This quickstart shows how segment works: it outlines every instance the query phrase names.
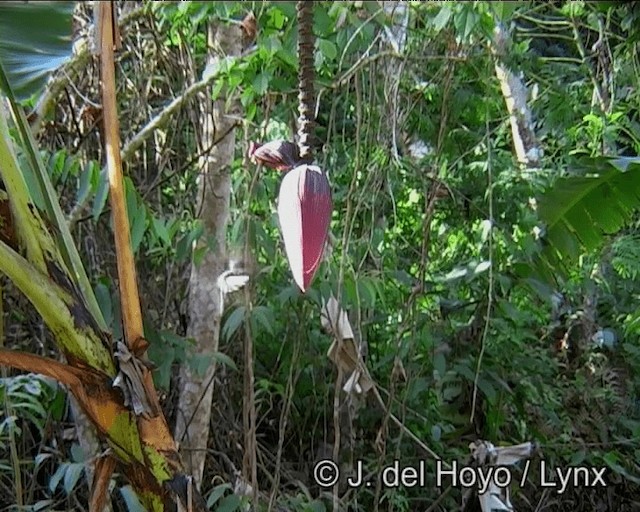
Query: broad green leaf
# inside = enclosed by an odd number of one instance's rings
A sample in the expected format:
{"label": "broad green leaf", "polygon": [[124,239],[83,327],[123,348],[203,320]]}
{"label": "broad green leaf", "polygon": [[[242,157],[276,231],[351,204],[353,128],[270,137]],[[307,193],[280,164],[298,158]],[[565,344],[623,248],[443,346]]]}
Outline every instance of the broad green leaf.
{"label": "broad green leaf", "polygon": [[111,295],[109,288],[102,282],[100,282],[94,287],[94,292],[101,311],[107,325],[110,326],[112,325],[113,317],[113,307]]}
{"label": "broad green leaf", "polygon": [[605,235],[614,233],[621,229],[625,224],[640,207],[640,157],[611,159],[599,158],[582,160],[571,176],[560,178],[539,200],[539,216],[545,222],[546,232],[544,239],[548,242],[543,255],[553,267],[555,262],[569,261],[576,258],[582,250],[594,250],[600,246]]}
{"label": "broad green leaf", "polygon": [[360,300],[360,303],[363,308],[369,308],[374,309],[376,302],[376,291],[375,286],[372,280],[368,278],[364,277],[357,281],[358,292]]}
{"label": "broad green leaf", "polygon": [[273,328],[274,318],[273,313],[271,309],[265,306],[255,306],[251,311],[251,316],[252,320],[255,320],[255,323],[261,325],[268,333],[273,334],[274,332]]}
{"label": "broad green leaf", "polygon": [[236,62],[237,57],[228,56],[221,59],[214,60],[207,64],[203,72],[202,80],[206,80],[214,75],[219,75],[227,73],[232,69]]}
{"label": "broad green leaf", "polygon": [[490,5],[493,9],[496,15],[501,22],[504,22],[511,19],[514,13],[522,2],[510,1],[503,1],[501,2],[490,2]]}
{"label": "broad green leaf", "polygon": [[232,486],[228,483],[224,483],[215,487],[211,492],[207,499],[207,507],[210,508],[222,497],[227,490],[232,490]]}
{"label": "broad green leaf", "polygon": [[319,3],[314,10],[314,25],[313,27],[314,33],[320,36],[325,36],[333,32],[335,28],[334,20],[329,16],[325,6],[327,4]]}
{"label": "broad green leaf", "polygon": [[473,4],[465,3],[461,5],[461,10],[454,18],[454,24],[459,35],[463,40],[467,40],[472,33],[478,23],[480,16],[476,11]]}
{"label": "broad green leaf", "polygon": [[286,17],[282,10],[276,6],[274,6],[268,10],[268,25],[278,30],[282,29],[286,20]]}
{"label": "broad green leaf", "polygon": [[83,170],[80,174],[80,177],[78,185],[78,190],[76,196],[76,202],[80,204],[84,203],[88,198],[97,183],[99,174],[99,167],[94,160],[90,160],[85,166]]}
{"label": "broad green leaf", "polygon": [[108,176],[106,168],[103,168],[99,174],[98,186],[94,200],[92,210],[93,221],[97,221],[104,209],[108,197],[109,191],[109,187]]}
{"label": "broad green leaf", "polygon": [[189,231],[189,232],[182,236],[179,240],[176,247],[176,257],[179,261],[185,259],[191,255],[193,245],[201,236],[204,231],[203,223],[199,220],[197,220]]}
{"label": "broad green leaf", "polygon": [[244,321],[246,309],[244,306],[239,306],[229,315],[224,324],[222,330],[222,334],[225,339],[230,339]]}
{"label": "broad green leaf", "polygon": [[65,472],[63,484],[65,492],[69,495],[75,487],[81,475],[84,470],[84,463],[70,463],[67,467]]}
{"label": "broad green leaf", "polygon": [[434,371],[438,372],[441,377],[445,375],[446,369],[446,363],[445,354],[439,352],[434,355],[433,361],[433,365]]}
{"label": "broad green leaf", "polygon": [[445,5],[440,10],[437,16],[433,19],[432,24],[436,32],[440,32],[446,25],[451,17],[452,13],[451,8]]}
{"label": "broad green leaf", "polygon": [[473,274],[476,275],[484,272],[488,270],[491,266],[491,262],[489,261],[482,261],[476,265],[473,271]]}
{"label": "broad green leaf", "polygon": [[269,83],[271,77],[271,73],[267,72],[262,72],[257,75],[253,81],[253,88],[255,92],[259,95],[263,95],[268,89]]}
{"label": "broad green leaf", "polygon": [[9,81],[17,97],[22,100],[29,98],[43,87],[50,73],[62,66],[71,56],[72,48],[72,18],[75,2],[63,1],[48,1],[44,2],[0,2],[0,59],[7,72]]}
{"label": "broad green leaf", "polygon": [[38,183],[37,177],[30,164],[24,155],[19,155],[19,162],[23,172],[22,174],[30,194],[31,199],[38,208],[43,209],[45,208],[45,201]]}
{"label": "broad green leaf", "polygon": [[238,369],[234,361],[227,355],[221,352],[217,351],[211,354],[211,358],[216,361],[236,371],[239,370]]}
{"label": "broad green leaf", "polygon": [[167,245],[170,245],[171,240],[167,226],[163,220],[153,216],[152,220],[153,228],[154,232],[159,239]]}
{"label": "broad green leaf", "polygon": [[336,45],[331,41],[327,39],[318,39],[318,47],[320,51],[324,56],[326,61],[331,61],[335,59],[338,53]]}
{"label": "broad green leaf", "polygon": [[65,475],[66,469],[69,463],[62,463],[56,470],[52,476],[49,481],[49,489],[52,493],[55,492],[60,482]]}
{"label": "broad green leaf", "polygon": [[144,205],[140,205],[140,207],[137,211],[131,227],[131,244],[134,255],[138,252],[139,247],[146,231],[147,223],[147,213]]}
{"label": "broad green leaf", "polygon": [[211,366],[213,359],[213,355],[209,353],[201,354],[203,353],[194,353],[189,357],[187,361],[192,372],[198,376],[203,377],[206,373],[207,369]]}
{"label": "broad green leaf", "polygon": [[232,494],[227,496],[221,500],[219,506],[214,510],[217,512],[234,512],[241,507],[241,501],[240,497],[235,494]]}

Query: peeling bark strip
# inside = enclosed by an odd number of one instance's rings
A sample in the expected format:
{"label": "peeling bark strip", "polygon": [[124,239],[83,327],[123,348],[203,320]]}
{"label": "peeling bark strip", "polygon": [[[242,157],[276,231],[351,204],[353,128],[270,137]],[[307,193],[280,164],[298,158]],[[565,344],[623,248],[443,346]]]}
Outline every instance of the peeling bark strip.
{"label": "peeling bark strip", "polygon": [[120,296],[125,340],[130,350],[140,357],[147,347],[138,347],[137,342],[143,335],[142,319],[133,253],[131,246],[130,228],[127,214],[120,148],[120,132],[115,84],[114,48],[119,38],[114,38],[117,32],[115,20],[115,10],[113,2],[102,2],[96,5],[97,13],[96,26],[101,37],[99,42],[102,100],[106,156],[109,184],[109,198],[111,206]]}
{"label": "peeling bark strip", "polygon": [[509,37],[508,32],[500,23],[496,23],[491,49],[495,57],[495,70],[507,107],[509,115],[514,146],[518,162],[527,167],[538,167],[540,163],[541,149],[534,131],[531,112],[527,103],[528,91],[521,78],[508,69],[501,59],[505,53]]}
{"label": "peeling bark strip", "polygon": [[[227,170],[233,161],[235,145],[234,120],[227,117],[225,109],[226,98],[222,97],[212,104],[209,94],[200,94],[201,111],[200,118],[199,151],[205,154],[201,161],[201,172],[198,179],[198,203],[196,207],[204,228],[201,244],[208,240],[215,239],[215,245],[207,250],[200,264],[192,266],[189,284],[189,317],[188,336],[195,340],[195,352],[199,354],[212,354],[218,350],[222,302],[222,297],[218,285],[218,278],[225,269],[225,237],[229,213],[230,189],[230,176]],[[202,376],[190,369],[188,363],[182,366],[180,372],[181,385],[175,434],[183,459],[197,486],[200,486],[207,452],[215,363],[213,361]],[[236,25],[219,23],[209,27],[209,48],[220,48],[230,56],[241,55],[242,29]],[[210,152],[206,151],[216,139],[216,134],[229,133]],[[221,57],[210,53],[208,60],[209,64]]]}

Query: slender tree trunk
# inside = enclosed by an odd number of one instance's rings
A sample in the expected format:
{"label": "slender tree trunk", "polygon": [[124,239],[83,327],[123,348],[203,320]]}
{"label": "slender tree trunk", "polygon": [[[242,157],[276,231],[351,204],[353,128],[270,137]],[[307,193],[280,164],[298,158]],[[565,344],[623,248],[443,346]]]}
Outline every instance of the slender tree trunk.
{"label": "slender tree trunk", "polygon": [[[218,351],[222,300],[216,282],[225,265],[226,257],[225,236],[229,214],[230,180],[229,169],[233,160],[235,143],[234,120],[227,117],[224,96],[212,103],[209,94],[205,93],[200,96],[201,100],[199,150],[205,154],[201,162],[201,174],[198,181],[198,202],[196,210],[205,229],[198,243],[200,247],[208,244],[208,249],[200,262],[193,264],[189,284],[189,317],[188,336],[195,340],[195,353],[206,355]],[[186,363],[180,370],[180,391],[175,438],[180,444],[180,450],[188,472],[192,474],[199,488],[202,481],[209,431],[215,365],[213,361],[203,375],[197,374]],[[219,49],[230,55],[239,55],[241,48],[241,32],[237,25],[220,24],[209,28],[209,47]],[[221,57],[210,52],[208,63],[213,62]],[[205,151],[213,146],[210,152]]]}

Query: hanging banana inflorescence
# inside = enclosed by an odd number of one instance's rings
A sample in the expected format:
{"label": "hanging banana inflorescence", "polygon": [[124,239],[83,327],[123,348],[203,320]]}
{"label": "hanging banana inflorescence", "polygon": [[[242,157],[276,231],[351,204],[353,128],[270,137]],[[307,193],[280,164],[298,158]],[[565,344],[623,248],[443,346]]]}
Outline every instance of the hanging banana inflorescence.
{"label": "hanging banana inflorescence", "polygon": [[311,141],[313,136],[314,98],[314,63],[313,2],[298,1],[297,6],[298,19],[299,97],[298,145],[288,141],[278,140],[261,145],[253,143],[248,153],[253,161],[287,173],[281,183],[278,200],[278,215],[288,261],[295,281],[303,292],[307,290],[321,262],[328,235],[332,209],[332,202],[330,186],[326,173],[319,167],[311,163],[312,152]]}

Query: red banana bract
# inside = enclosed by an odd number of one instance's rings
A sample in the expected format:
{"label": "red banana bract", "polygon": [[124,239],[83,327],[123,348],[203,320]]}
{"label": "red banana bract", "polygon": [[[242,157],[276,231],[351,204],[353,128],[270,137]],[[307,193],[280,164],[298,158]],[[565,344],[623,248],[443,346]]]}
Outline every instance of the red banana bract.
{"label": "red banana bract", "polygon": [[326,174],[316,165],[300,164],[285,175],[281,183],[278,202],[278,215],[286,252],[294,279],[303,292],[308,288],[321,262],[325,244],[327,240],[332,208],[332,201],[330,187]]}

